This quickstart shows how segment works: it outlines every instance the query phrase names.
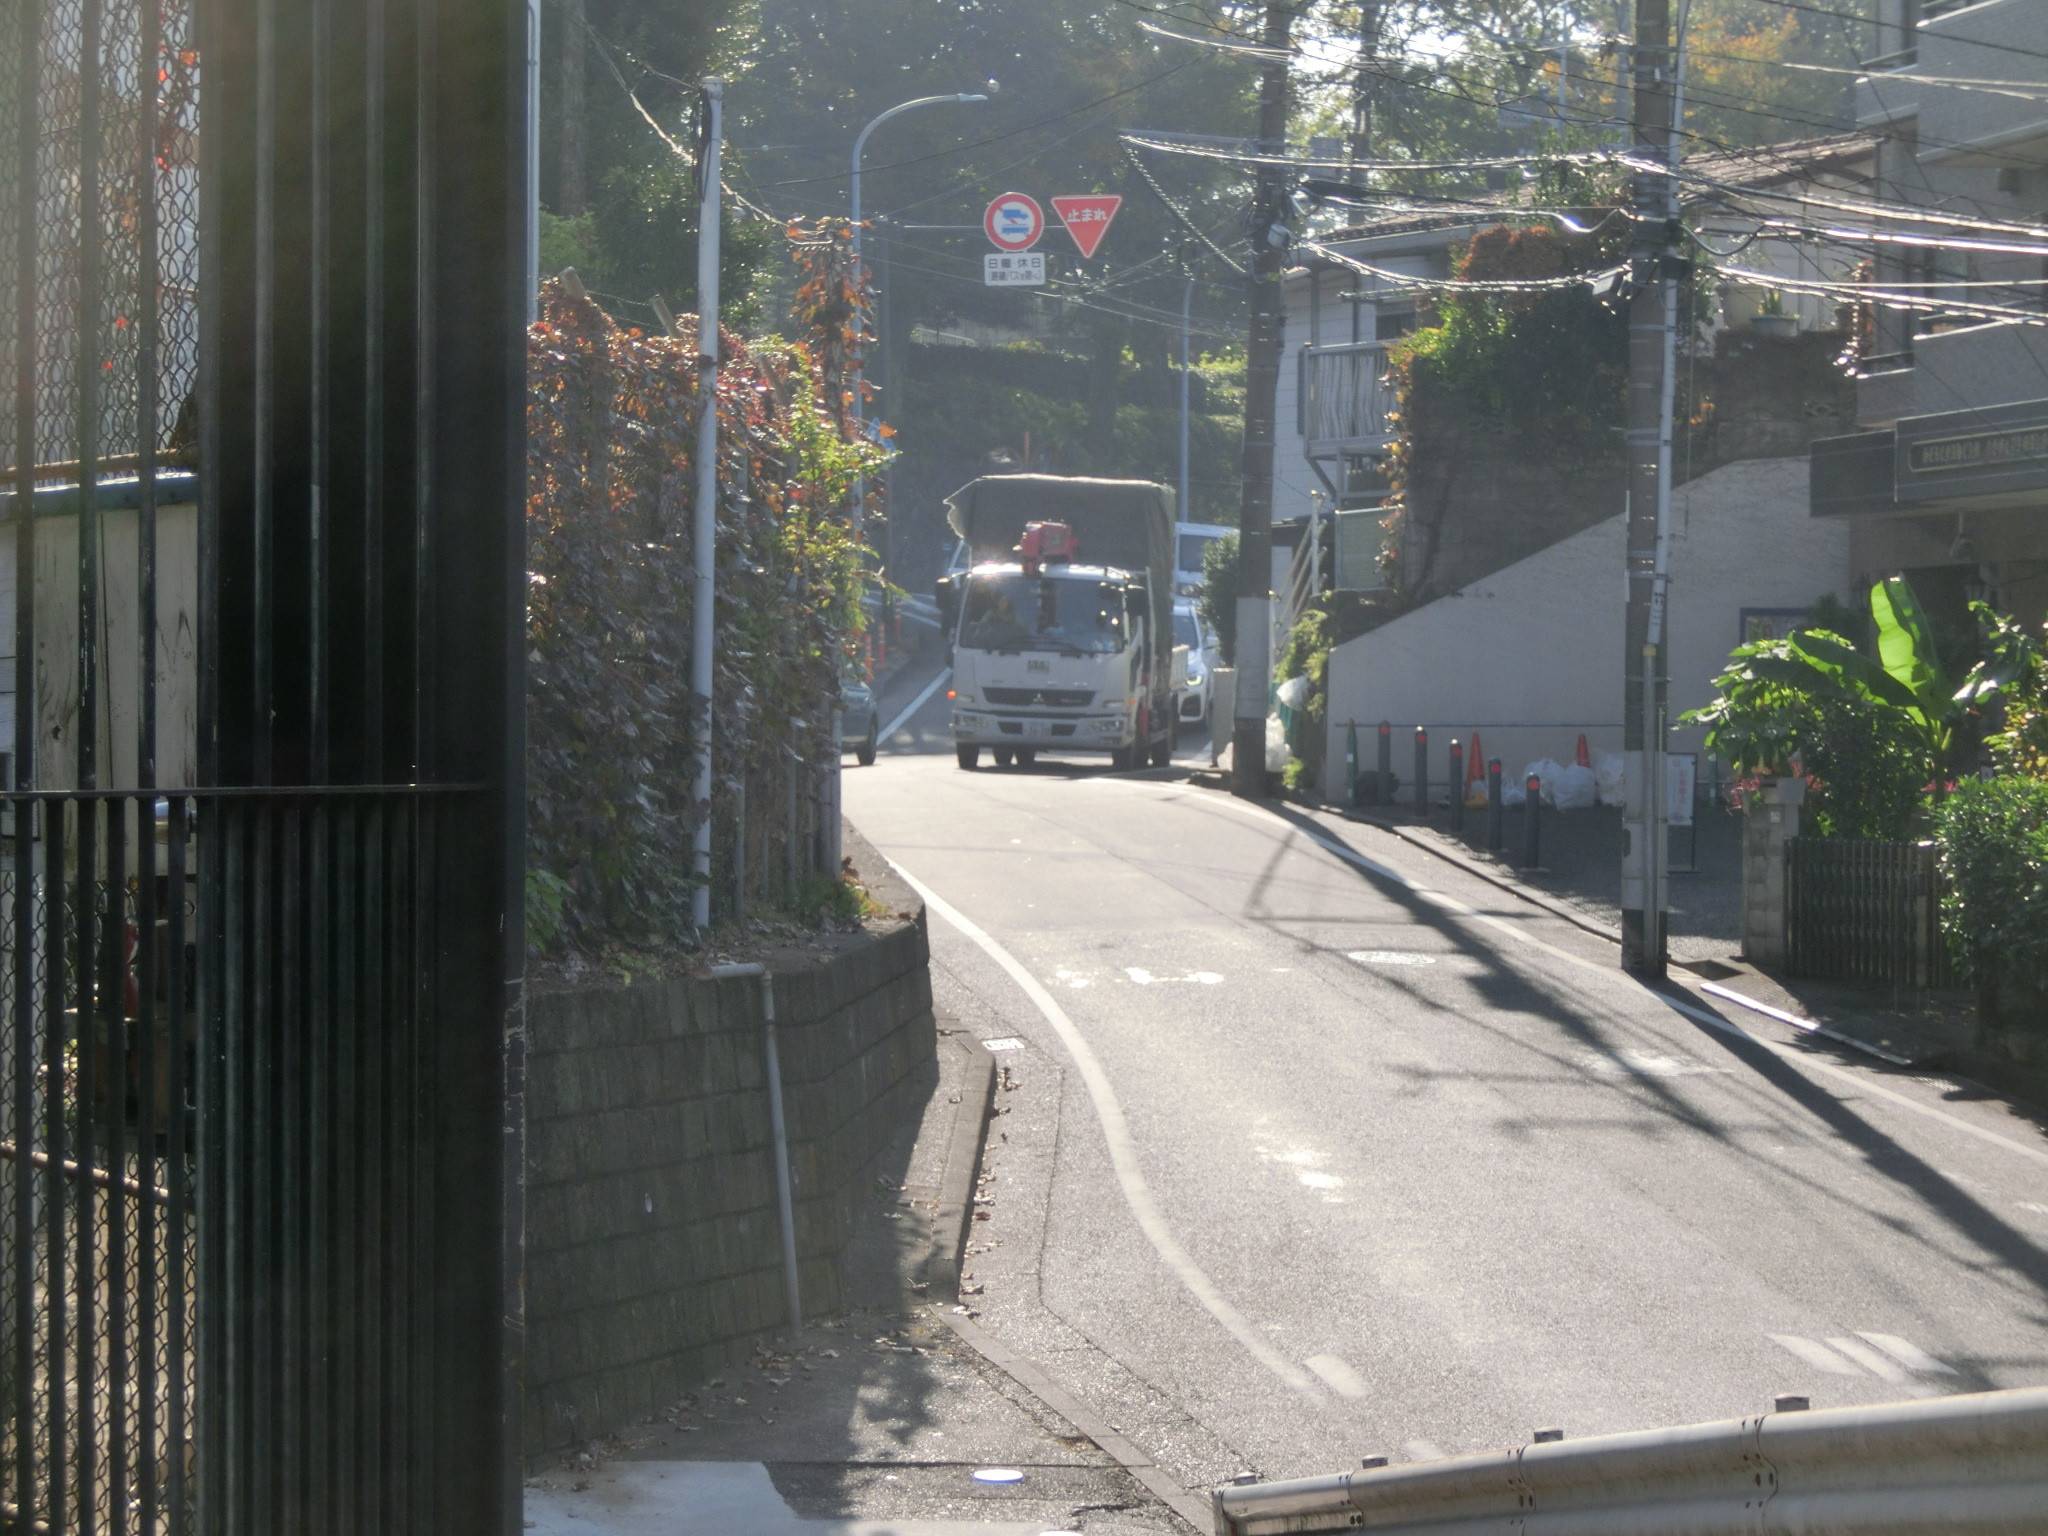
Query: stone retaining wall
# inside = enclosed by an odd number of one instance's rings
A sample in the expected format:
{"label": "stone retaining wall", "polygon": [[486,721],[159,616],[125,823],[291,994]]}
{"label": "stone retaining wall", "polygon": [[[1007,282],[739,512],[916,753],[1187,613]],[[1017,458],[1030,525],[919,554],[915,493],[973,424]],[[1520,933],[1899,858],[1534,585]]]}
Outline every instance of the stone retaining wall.
{"label": "stone retaining wall", "polygon": [[[526,1435],[529,1456],[558,1449],[645,1419],[785,1322],[758,980],[681,979],[538,993],[529,1000]],[[842,1257],[877,1156],[907,1119],[919,1114],[935,1080],[935,1039],[923,914],[831,958],[775,975],[779,1048],[788,1125],[803,1308],[807,1315],[834,1311],[842,1302]]]}

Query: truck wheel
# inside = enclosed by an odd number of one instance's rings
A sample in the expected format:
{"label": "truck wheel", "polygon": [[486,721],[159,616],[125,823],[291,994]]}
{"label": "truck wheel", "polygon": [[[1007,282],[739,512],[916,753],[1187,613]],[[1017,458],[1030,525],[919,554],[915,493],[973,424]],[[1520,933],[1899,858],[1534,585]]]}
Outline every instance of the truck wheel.
{"label": "truck wheel", "polygon": [[858,748],[856,754],[857,761],[860,766],[867,767],[873,766],[876,760],[877,748],[874,740],[872,737]]}
{"label": "truck wheel", "polygon": [[1150,757],[1151,765],[1155,767],[1165,767],[1171,764],[1173,745],[1173,736],[1171,731],[1154,741],[1151,747]]}
{"label": "truck wheel", "polygon": [[1011,766],[1014,760],[1014,753],[1011,749],[995,748],[992,753],[994,764],[1000,768],[1007,768]]}
{"label": "truck wheel", "polygon": [[1116,772],[1129,772],[1140,766],[1142,746],[1134,743],[1131,747],[1113,749],[1111,756],[1112,770]]}
{"label": "truck wheel", "polygon": [[978,766],[980,748],[973,746],[962,745],[956,747],[956,759],[959,767],[964,770],[975,770]]}
{"label": "truck wheel", "polygon": [[1035,749],[1019,749],[1016,754],[1016,761],[1019,768],[1030,769],[1035,765],[1036,753]]}

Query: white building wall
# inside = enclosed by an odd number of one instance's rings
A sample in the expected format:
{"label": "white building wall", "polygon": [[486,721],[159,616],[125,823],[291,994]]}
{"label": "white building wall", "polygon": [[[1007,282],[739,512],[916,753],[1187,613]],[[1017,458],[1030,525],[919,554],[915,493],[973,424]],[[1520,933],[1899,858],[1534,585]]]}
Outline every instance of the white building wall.
{"label": "white building wall", "polygon": [[[1483,755],[1500,757],[1510,777],[1541,756],[1568,761],[1582,732],[1593,750],[1621,750],[1625,522],[1617,515],[1334,650],[1327,673],[1329,789],[1340,785],[1349,724],[1358,722],[1361,768],[1374,766],[1376,723],[1393,723],[1393,769],[1405,787],[1412,777],[1414,726],[1428,727],[1432,775],[1445,773],[1449,740],[1481,734]],[[1709,701],[1709,681],[1741,638],[1744,609],[1805,610],[1823,593],[1842,593],[1849,576],[1849,529],[1839,520],[1815,519],[1808,514],[1808,459],[1740,461],[1712,472],[1674,494],[1671,558],[1669,699],[1672,717]],[[1675,731],[1673,750],[1700,751],[1700,731]]]}
{"label": "white building wall", "polygon": [[[156,553],[157,783],[169,786],[192,785],[197,779],[197,649],[198,573],[196,507],[187,503],[158,508]],[[64,788],[75,785],[80,696],[78,658],[77,516],[44,514],[36,523],[35,625],[38,735],[35,787]],[[101,565],[98,733],[101,784],[137,783],[140,646],[136,511],[114,507],[100,513]],[[16,551],[11,530],[0,541],[0,732],[0,752],[13,752],[15,715]]]}

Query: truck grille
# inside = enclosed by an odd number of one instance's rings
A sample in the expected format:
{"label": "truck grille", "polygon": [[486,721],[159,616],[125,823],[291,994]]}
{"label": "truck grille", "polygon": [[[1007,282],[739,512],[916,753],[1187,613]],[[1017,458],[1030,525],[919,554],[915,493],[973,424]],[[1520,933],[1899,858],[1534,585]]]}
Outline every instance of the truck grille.
{"label": "truck grille", "polygon": [[1093,701],[1093,692],[1083,689],[1043,689],[988,687],[984,691],[987,702],[993,706],[1026,707],[1052,709],[1084,709]]}

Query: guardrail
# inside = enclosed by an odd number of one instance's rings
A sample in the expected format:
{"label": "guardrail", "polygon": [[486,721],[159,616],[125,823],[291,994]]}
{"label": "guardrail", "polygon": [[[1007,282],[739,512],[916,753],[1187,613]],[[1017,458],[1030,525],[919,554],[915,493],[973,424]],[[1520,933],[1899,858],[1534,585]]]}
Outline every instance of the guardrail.
{"label": "guardrail", "polygon": [[1520,1536],[1779,1536],[1985,1536],[2041,1532],[2048,1523],[2048,1389],[2034,1388],[1868,1407],[1805,1412],[1805,1399],[1781,1397],[1772,1412],[1726,1421],[1566,1441],[1547,1431],[1525,1446],[1419,1464],[1388,1467],[1373,1457],[1357,1472],[1223,1488],[1212,1493],[1216,1536],[1300,1536],[1366,1530],[1390,1535],[1475,1536],[1481,1532],[1513,1532]]}

